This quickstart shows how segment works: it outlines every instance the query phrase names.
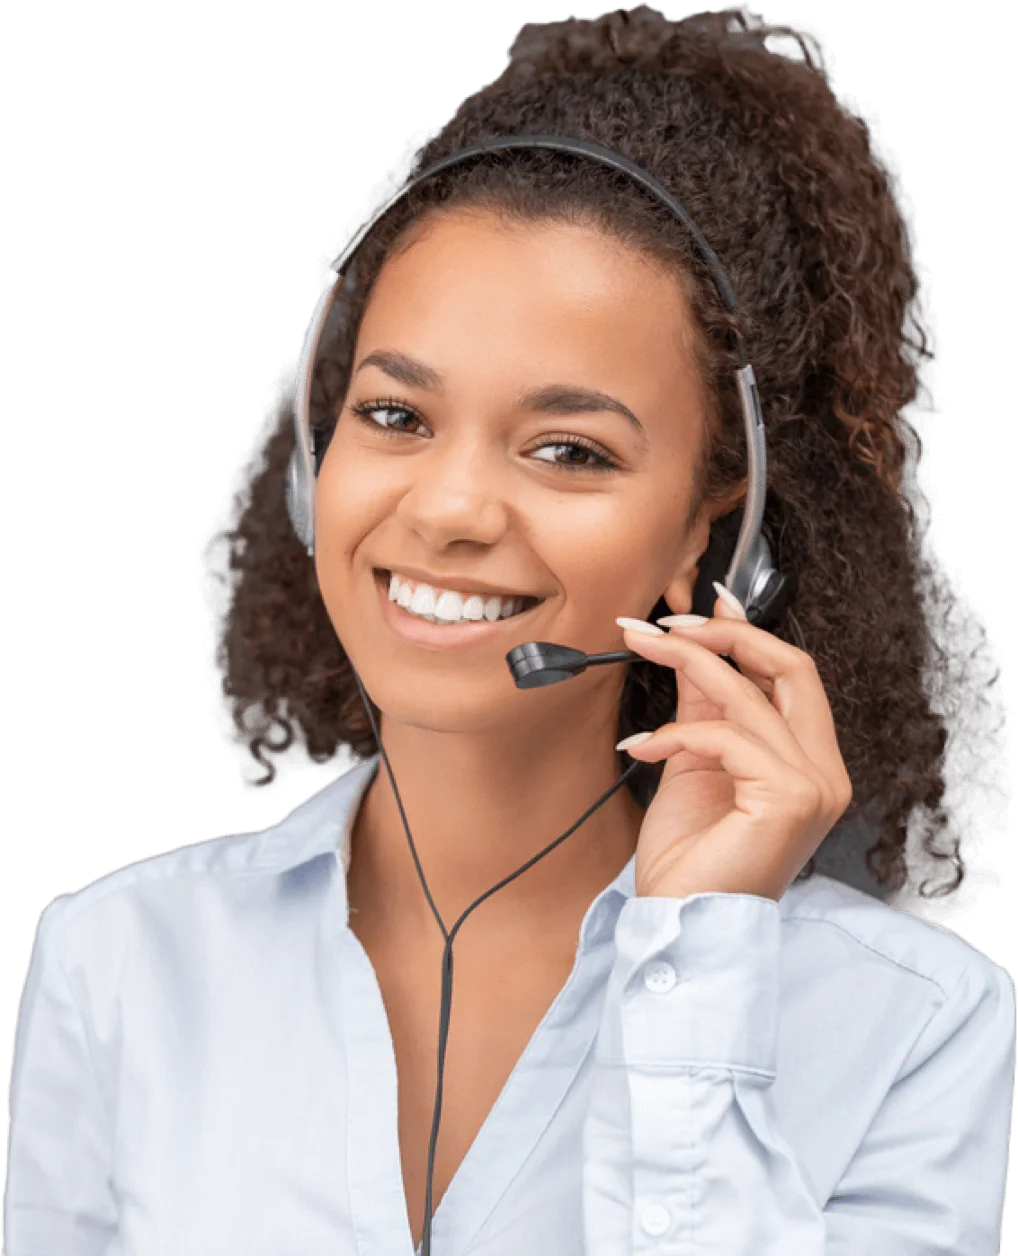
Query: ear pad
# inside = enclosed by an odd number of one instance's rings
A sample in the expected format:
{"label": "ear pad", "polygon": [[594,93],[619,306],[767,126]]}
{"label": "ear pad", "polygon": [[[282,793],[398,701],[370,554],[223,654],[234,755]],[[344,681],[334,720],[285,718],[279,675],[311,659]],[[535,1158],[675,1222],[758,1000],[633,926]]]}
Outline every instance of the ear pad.
{"label": "ear pad", "polygon": [[285,483],[285,499],[287,511],[292,527],[305,548],[311,547],[313,539],[313,516],[309,508],[310,495],[306,490],[303,466],[295,449],[292,453],[288,463]]}
{"label": "ear pad", "polygon": [[[713,581],[723,584],[736,544],[744,512],[741,507],[713,521],[708,546],[701,557],[692,599],[692,612],[712,617],[717,595],[713,587]],[[765,580],[745,608],[749,622],[762,627],[775,622],[791,599],[794,588],[793,582],[784,574],[774,569],[770,546],[761,530],[753,552],[751,589],[761,573],[767,573]]]}

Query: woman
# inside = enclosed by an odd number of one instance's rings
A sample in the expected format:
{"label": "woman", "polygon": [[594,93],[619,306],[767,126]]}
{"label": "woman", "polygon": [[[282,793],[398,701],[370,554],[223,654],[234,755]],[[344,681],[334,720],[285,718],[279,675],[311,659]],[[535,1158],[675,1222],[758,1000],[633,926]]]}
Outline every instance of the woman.
{"label": "woman", "polygon": [[[232,538],[238,582],[223,639],[224,686],[254,753],[287,748],[296,723],[316,760],[348,745],[362,761],[272,829],[196,844],[129,867],[48,906],[39,924],[15,1046],[5,1252],[428,1253],[821,1252],[995,1253],[999,1237],[1014,1070],[1015,999],[1010,975],[962,940],[815,871],[813,857],[837,825],[867,815],[877,835],[865,864],[881,887],[903,886],[908,818],[928,806],[927,842],[941,827],[943,729],[923,676],[932,638],[901,473],[924,336],[909,320],[916,287],[905,230],[863,125],[839,107],[806,39],[802,61],[766,49],[772,29],[730,12],[670,22],[644,8],[522,29],[507,69],[420,151],[417,170],[476,141],[522,132],[585,137],[630,158],[679,196],[725,264],[759,385],[769,452],[766,530],[795,594],[770,628],[754,625],[720,585],[710,621],[687,620],[710,537],[747,499],[746,451],[735,392],[731,321],[684,227],[632,181],[571,155],[535,150],[457,165],[411,192],[365,237],[315,367],[314,561],[289,528],[284,488],[294,417],[286,407]],[[531,639],[640,656],[534,692],[513,687],[505,654]]]}

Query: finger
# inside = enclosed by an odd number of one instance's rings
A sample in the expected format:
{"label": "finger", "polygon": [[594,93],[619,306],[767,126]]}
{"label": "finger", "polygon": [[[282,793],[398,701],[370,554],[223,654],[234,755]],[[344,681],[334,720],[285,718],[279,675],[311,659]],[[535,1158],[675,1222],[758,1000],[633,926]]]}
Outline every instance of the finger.
{"label": "finger", "polygon": [[[681,669],[674,669],[677,697],[675,716],[676,721],[699,721],[718,718],[722,714],[721,709],[697,688],[683,673]],[[617,617],[616,622],[624,631],[624,640],[629,643],[631,637],[625,637],[625,630],[638,634],[632,638],[638,644],[645,634],[646,628],[651,627],[650,635],[660,639],[666,636],[665,630],[648,625],[643,621],[625,617]]]}
{"label": "finger", "polygon": [[[652,637],[626,630],[626,644],[652,660],[679,669],[710,700],[718,705],[727,721],[744,726],[781,755],[791,765],[802,769],[806,763],[834,782],[845,773],[830,708],[813,660],[804,652],[745,621],[719,617],[697,627]],[[735,671],[718,656],[723,652],[772,681],[770,698],[748,677]]]}
{"label": "finger", "polygon": [[[724,721],[704,721],[696,724],[669,724],[655,730],[651,738],[625,750],[630,756],[644,762],[660,762],[686,749],[703,758],[716,759],[737,784],[735,809],[754,813],[755,805],[780,806],[783,814],[791,813],[804,819],[825,822],[835,807],[820,779],[798,771],[776,754],[771,746],[757,739],[752,733]],[[691,764],[676,773],[697,770],[697,765]]]}
{"label": "finger", "polygon": [[676,723],[697,722],[716,714],[722,719],[742,727],[779,752],[788,764],[802,767],[803,751],[784,719],[758,687],[747,677],[734,670],[711,650],[677,632],[661,637],[647,637],[626,629],[626,643],[653,660],[676,668],[680,693],[699,692],[715,711],[699,713],[696,708],[703,705],[694,698],[681,701]]}
{"label": "finger", "polygon": [[[713,586],[717,594],[713,609],[713,617],[746,622],[747,616],[741,602],[721,582],[715,581]],[[754,670],[744,663],[737,669],[746,676],[769,698],[773,690],[773,682],[769,677]],[[672,626],[684,628],[693,627],[688,624],[674,624],[676,620],[686,620],[692,618],[705,618],[686,614],[664,616],[655,621],[655,625],[671,630]]]}
{"label": "finger", "polygon": [[[714,587],[718,592],[713,611],[714,617],[737,621],[746,621],[747,617],[742,605],[733,594],[718,582],[714,582]],[[739,671],[750,679],[769,699],[773,692],[773,680],[744,663],[739,665]],[[665,626],[663,619],[659,624]]]}
{"label": "finger", "polygon": [[680,668],[676,673],[677,700],[674,716],[675,722],[680,723],[722,718],[724,713],[721,708],[697,687],[687,673]]}
{"label": "finger", "polygon": [[681,635],[684,639],[698,643],[713,653],[731,655],[743,675],[755,674],[770,682],[772,702],[800,742],[820,736],[834,736],[834,723],[828,700],[813,658],[807,653],[754,625],[728,617],[714,617],[701,625],[671,629],[669,636]]}

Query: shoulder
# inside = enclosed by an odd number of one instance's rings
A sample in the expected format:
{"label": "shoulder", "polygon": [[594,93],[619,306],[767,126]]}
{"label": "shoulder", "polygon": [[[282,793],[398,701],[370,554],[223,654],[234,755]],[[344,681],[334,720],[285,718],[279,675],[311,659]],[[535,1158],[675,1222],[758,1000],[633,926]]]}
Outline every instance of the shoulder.
{"label": "shoulder", "polygon": [[[782,954],[789,981],[801,980],[811,974],[827,980],[842,991],[850,1005],[856,991],[885,991],[887,999],[886,1013],[895,1015],[895,997],[936,1010],[964,988],[976,999],[988,995],[1014,1006],[1015,987],[1009,972],[954,931],[822,874],[815,874],[810,880],[792,885],[781,900]],[[898,1005],[898,1023],[904,1006]]]}
{"label": "shoulder", "polygon": [[77,890],[56,896],[42,911],[36,937],[63,957],[65,967],[116,966],[136,941],[145,936],[153,942],[175,936],[188,945],[199,935],[233,924],[243,932],[247,922],[264,924],[266,906],[274,904],[285,910],[285,903],[326,885],[332,875],[345,873],[340,858],[346,828],[372,769],[372,763],[357,764],[311,796],[278,822],[260,830],[213,837],[150,856],[111,871]]}
{"label": "shoulder", "polygon": [[110,915],[154,898],[189,896],[202,893],[229,894],[255,879],[269,877],[284,869],[290,855],[295,854],[295,833],[284,823],[263,830],[215,837],[147,857],[112,871],[77,890],[60,895],[47,906],[44,914],[56,917],[64,929],[82,926],[91,918]]}

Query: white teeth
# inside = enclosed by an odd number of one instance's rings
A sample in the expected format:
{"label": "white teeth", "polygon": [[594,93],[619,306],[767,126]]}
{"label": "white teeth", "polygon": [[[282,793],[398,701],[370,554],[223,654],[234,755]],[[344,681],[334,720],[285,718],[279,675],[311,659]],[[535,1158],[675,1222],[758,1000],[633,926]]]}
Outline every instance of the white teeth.
{"label": "white teeth", "polygon": [[431,622],[450,623],[486,620],[492,622],[511,617],[522,610],[524,599],[520,597],[501,597],[494,595],[487,598],[477,594],[465,595],[452,590],[438,590],[425,583],[412,583],[391,572],[387,596],[402,608]]}
{"label": "white teeth", "polygon": [[437,620],[445,622],[454,622],[460,620],[463,607],[463,599],[459,593],[447,590],[441,593],[434,608],[434,614]]}
{"label": "white teeth", "polygon": [[414,589],[409,610],[418,615],[433,615],[435,611],[436,598],[435,591],[430,585],[420,584]]}

